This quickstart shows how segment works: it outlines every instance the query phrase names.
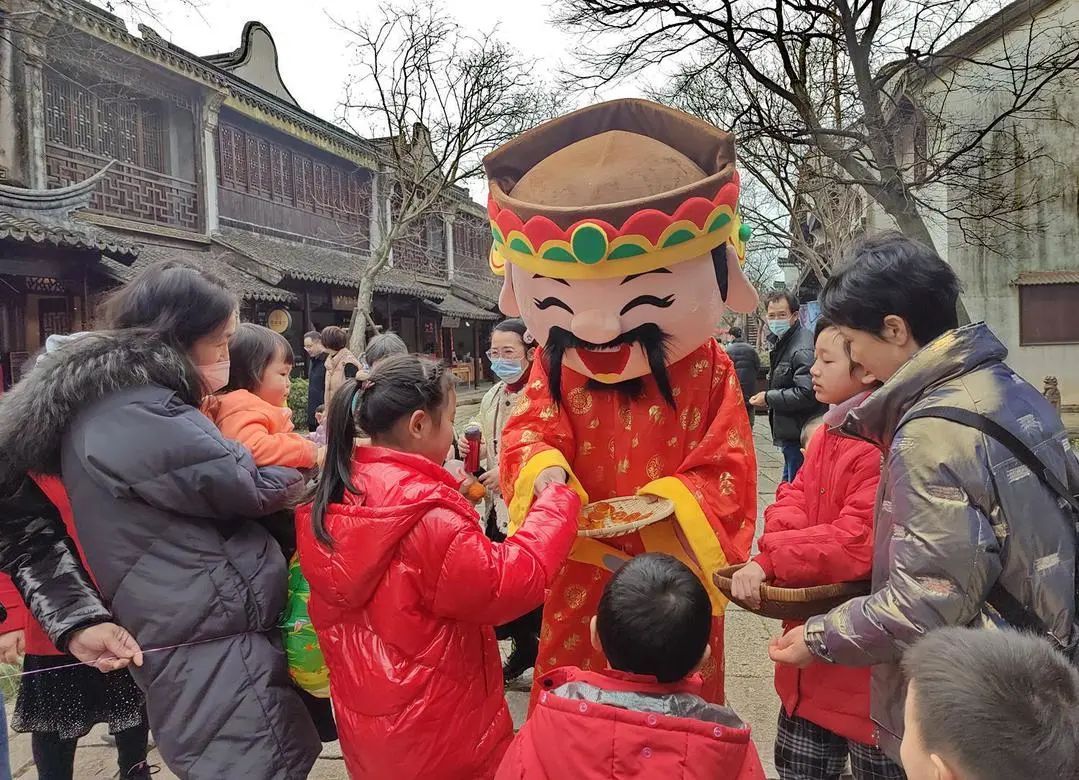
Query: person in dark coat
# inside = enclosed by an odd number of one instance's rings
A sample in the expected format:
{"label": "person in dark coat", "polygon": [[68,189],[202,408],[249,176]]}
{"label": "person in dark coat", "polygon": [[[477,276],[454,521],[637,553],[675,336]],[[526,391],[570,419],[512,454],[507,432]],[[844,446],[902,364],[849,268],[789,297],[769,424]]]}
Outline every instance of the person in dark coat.
{"label": "person in dark coat", "polygon": [[150,723],[163,759],[174,773],[189,780],[236,778],[295,780],[306,778],[322,747],[315,728],[290,680],[277,622],[286,598],[287,564],[278,546],[258,519],[288,505],[302,489],[302,477],[294,469],[257,468],[248,450],[224,439],[200,408],[205,396],[221,388],[228,379],[228,339],[236,327],[237,302],[222,282],[188,265],[164,262],[148,269],[111,299],[106,313],[114,331],[86,334],[41,359],[28,376],[0,401],[1,483],[15,472],[62,473],[87,563],[117,619],[130,630],[143,647],[168,649],[146,654],[142,666],[131,671],[146,696]]}
{"label": "person in dark coat", "polygon": [[[81,562],[57,508],[29,475],[9,472],[7,481],[0,487],[0,569],[11,578],[11,593],[5,588],[0,606],[0,625],[9,619],[7,606],[25,602],[34,618],[55,644],[80,660],[105,672],[125,668],[132,662],[142,664],[141,648],[126,630],[111,622],[112,616]],[[0,778],[11,780],[6,717],[0,716]],[[0,712],[3,708],[3,698],[0,694]]]}
{"label": "person in dark coat", "polygon": [[809,371],[814,361],[814,334],[802,326],[798,315],[799,305],[798,299],[787,291],[772,293],[767,300],[767,324],[775,341],[770,356],[769,388],[756,394],[749,401],[756,408],[767,409],[774,443],[781,449],[784,460],[783,482],[792,482],[804,459],[801,447],[801,433],[805,423],[825,412],[825,407],[816,400]]}
{"label": "person in dark coat", "polygon": [[733,325],[728,332],[733,340],[728,343],[725,348],[734,365],[746,403],[747,412],[752,426],[756,410],[748,401],[755,393],[761,363],[758,351],[744,340],[742,328]]}
{"label": "person in dark coat", "polygon": [[318,408],[324,404],[326,371],[325,364],[327,354],[322,342],[320,332],[312,330],[304,335],[304,349],[310,360],[308,375],[307,431],[315,432],[318,428],[318,422],[316,417]]}

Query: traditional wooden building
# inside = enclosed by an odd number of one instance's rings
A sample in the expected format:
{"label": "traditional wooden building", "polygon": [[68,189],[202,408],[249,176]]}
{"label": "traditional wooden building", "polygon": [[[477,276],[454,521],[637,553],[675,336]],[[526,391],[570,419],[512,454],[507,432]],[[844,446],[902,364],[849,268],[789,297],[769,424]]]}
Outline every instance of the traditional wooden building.
{"label": "traditional wooden building", "polygon": [[[84,256],[81,295],[66,294],[67,310],[50,320],[53,331],[87,326],[98,295],[154,261],[171,259],[196,263],[224,279],[242,300],[242,317],[280,326],[298,349],[305,330],[347,323],[379,226],[375,216],[387,193],[391,161],[378,141],[364,140],[302,109],[282,80],[272,35],[257,21],[245,25],[237,51],[201,57],[170,43],[142,24],[135,36],[118,17],[81,0],[0,0],[0,71],[15,87],[0,94],[0,183],[29,192],[80,190],[85,204],[48,214],[49,253],[68,252],[71,262],[31,266],[12,252],[43,231],[19,227],[26,214],[0,215],[0,288],[17,261],[48,289],[73,289],[74,255]],[[461,190],[444,214],[432,215],[408,241],[394,247],[390,265],[376,277],[373,319],[381,327],[399,331],[411,349],[450,358],[461,343],[474,358],[496,313],[497,290],[485,267],[490,240],[483,209]],[[17,355],[39,349],[46,329],[33,323],[35,293],[22,281],[0,296],[0,350]],[[11,357],[4,368],[10,382]]]}

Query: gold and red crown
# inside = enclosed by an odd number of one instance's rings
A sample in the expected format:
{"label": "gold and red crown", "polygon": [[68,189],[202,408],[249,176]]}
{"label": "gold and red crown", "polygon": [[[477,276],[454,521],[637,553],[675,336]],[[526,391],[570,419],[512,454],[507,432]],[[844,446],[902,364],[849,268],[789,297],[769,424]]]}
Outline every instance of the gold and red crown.
{"label": "gold and red crown", "polygon": [[644,99],[621,99],[589,106],[541,124],[491,152],[484,160],[490,191],[488,208],[493,239],[489,265],[496,274],[504,274],[506,262],[536,274],[563,279],[598,279],[639,274],[703,256],[728,241],[743,259],[748,232],[738,216],[739,187],[734,136],[688,114]]}
{"label": "gold and red crown", "polygon": [[561,279],[584,279],[607,278],[643,273],[704,255],[725,242],[732,242],[743,264],[750,227],[741,223],[737,210],[739,183],[736,173],[734,180],[725,184],[713,198],[690,197],[670,215],[655,209],[644,209],[633,214],[618,227],[600,219],[582,219],[564,230],[544,215],[534,216],[525,222],[507,208],[499,208],[493,198],[489,199],[488,208],[493,240],[489,265],[496,275],[504,275],[506,261],[530,272]]}

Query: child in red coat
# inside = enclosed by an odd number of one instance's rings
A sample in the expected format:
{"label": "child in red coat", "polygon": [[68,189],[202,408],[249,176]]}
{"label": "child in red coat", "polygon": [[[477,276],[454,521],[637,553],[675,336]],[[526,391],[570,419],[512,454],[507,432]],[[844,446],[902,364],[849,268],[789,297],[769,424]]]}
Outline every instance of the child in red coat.
{"label": "child in red coat", "polygon": [[[872,375],[850,359],[845,342],[838,330],[822,317],[816,328],[815,362],[811,370],[817,400],[833,406],[809,442],[804,465],[793,482],[779,486],[776,501],[765,510],[765,531],[758,541],[760,553],[733,577],[732,593],[749,604],[759,603],[761,585],[766,581],[782,587],[797,588],[869,579],[873,548],[873,512],[881,465],[881,452],[869,443],[843,437],[829,428],[829,423],[836,424],[879,383]],[[849,759],[855,780],[899,780],[904,777],[901,769],[876,748],[875,727],[869,716],[869,668],[851,668],[817,663],[802,671],[792,666],[776,665],[775,685],[782,702],[774,760],[781,780],[839,780]],[[798,625],[787,623],[784,632]]]}
{"label": "child in red coat", "polygon": [[514,741],[499,770],[496,780],[614,780],[624,778],[663,778],[667,780],[763,780],[764,773],[748,728],[730,708],[710,703],[699,696],[702,681],[696,672],[708,658],[711,611],[709,597],[695,574],[672,556],[656,553],[637,556],[620,568],[607,583],[591,625],[593,645],[605,653],[611,668],[604,671],[587,671],[570,667],[553,670],[538,681],[541,692],[536,708]]}
{"label": "child in red coat", "polygon": [[[541,493],[521,530],[501,545],[488,540],[476,521],[476,511],[441,464],[453,441],[456,400],[452,374],[440,364],[415,355],[398,355],[379,361],[367,378],[348,380],[330,404],[326,461],[312,503],[297,511],[297,534],[302,570],[310,585],[309,611],[330,675],[330,688],[347,771],[354,780],[414,779],[481,780],[492,777],[512,737],[512,722],[505,703],[499,651],[493,628],[538,607],[575,540],[580,501],[570,488],[554,484]],[[371,436],[371,446],[352,447],[359,427]]]}

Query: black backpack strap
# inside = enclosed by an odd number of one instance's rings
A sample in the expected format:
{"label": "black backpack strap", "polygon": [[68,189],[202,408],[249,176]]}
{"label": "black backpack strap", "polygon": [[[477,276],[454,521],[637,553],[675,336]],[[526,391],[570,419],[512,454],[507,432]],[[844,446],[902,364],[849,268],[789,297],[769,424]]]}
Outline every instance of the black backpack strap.
{"label": "black backpack strap", "polygon": [[[911,413],[901,421],[900,426],[912,420],[930,418],[944,419],[979,431],[1003,445],[1079,517],[1079,501],[1033,451],[1017,437],[992,419],[966,409],[950,407],[928,407]],[[998,580],[992,587],[987,600],[1009,624],[1019,629],[1045,634],[1049,629],[1036,614],[1004,588]],[[1070,529],[1076,544],[1076,553],[1079,557],[1079,529],[1073,520]]]}

